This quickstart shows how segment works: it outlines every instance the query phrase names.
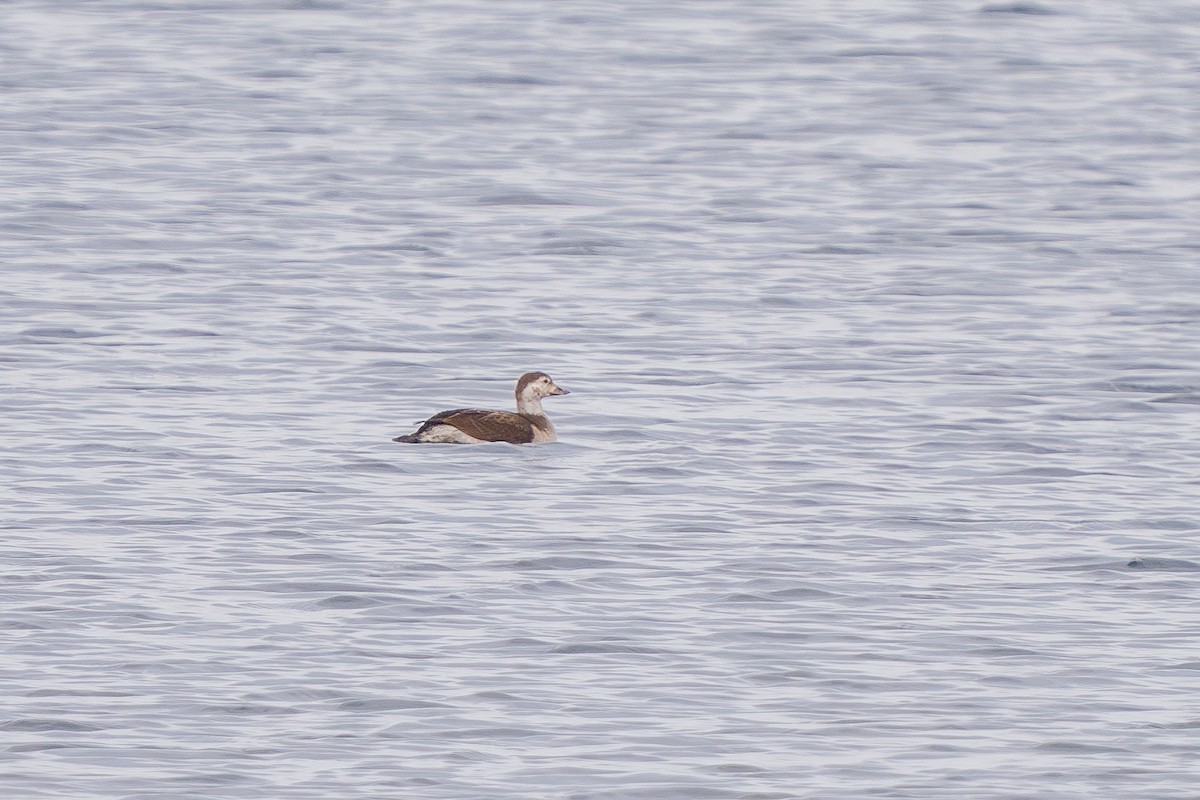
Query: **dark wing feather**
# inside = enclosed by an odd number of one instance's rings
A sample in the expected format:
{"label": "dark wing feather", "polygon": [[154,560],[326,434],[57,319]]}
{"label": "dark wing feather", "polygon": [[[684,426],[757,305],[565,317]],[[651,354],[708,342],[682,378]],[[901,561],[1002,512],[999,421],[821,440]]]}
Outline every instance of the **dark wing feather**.
{"label": "dark wing feather", "polygon": [[493,410],[471,409],[458,409],[450,411],[441,412],[428,420],[423,427],[439,424],[450,425],[477,439],[488,441],[501,441],[515,444],[532,442],[534,438],[534,427],[528,419],[512,412]]}
{"label": "dark wing feather", "polygon": [[417,430],[410,434],[397,437],[392,441],[410,443],[422,442],[421,435],[426,432],[432,427],[441,424],[447,416],[458,414],[472,409],[458,409],[440,412],[421,423]]}
{"label": "dark wing feather", "polygon": [[530,443],[534,440],[535,428],[530,420],[518,414],[504,411],[468,408],[442,411],[429,418],[412,434],[395,438],[396,442],[420,442],[422,435],[431,429],[441,425],[449,425],[478,440],[496,442],[506,442],[515,444]]}

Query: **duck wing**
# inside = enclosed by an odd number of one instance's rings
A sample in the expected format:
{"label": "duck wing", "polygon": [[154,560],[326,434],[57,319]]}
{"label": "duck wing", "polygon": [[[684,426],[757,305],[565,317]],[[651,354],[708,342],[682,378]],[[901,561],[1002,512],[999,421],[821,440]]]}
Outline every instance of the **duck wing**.
{"label": "duck wing", "polygon": [[456,409],[438,413],[423,424],[422,430],[435,425],[443,424],[453,426],[469,436],[484,441],[499,442],[501,441],[516,444],[533,442],[535,432],[533,424],[526,418],[513,412],[481,409]]}

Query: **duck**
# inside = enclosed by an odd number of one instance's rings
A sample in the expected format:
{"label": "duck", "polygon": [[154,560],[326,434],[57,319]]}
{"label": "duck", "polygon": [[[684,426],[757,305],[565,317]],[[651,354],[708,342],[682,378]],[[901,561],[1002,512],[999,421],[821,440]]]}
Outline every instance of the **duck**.
{"label": "duck", "polygon": [[568,395],[570,391],[558,386],[546,372],[536,371],[523,374],[517,381],[515,392],[517,412],[470,408],[442,411],[426,419],[414,433],[397,437],[392,441],[404,443],[470,443],[505,442],[515,444],[539,444],[557,441],[555,428],[543,410],[541,402],[544,397]]}

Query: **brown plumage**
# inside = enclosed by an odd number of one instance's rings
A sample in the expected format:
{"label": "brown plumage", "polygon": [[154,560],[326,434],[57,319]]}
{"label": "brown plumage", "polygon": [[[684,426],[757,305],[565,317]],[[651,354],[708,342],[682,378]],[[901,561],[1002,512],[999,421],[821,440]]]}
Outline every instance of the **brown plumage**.
{"label": "brown plumage", "polygon": [[413,434],[397,437],[394,441],[406,443],[466,443],[505,442],[516,444],[551,442],[557,440],[554,427],[541,408],[541,399],[545,397],[568,394],[567,390],[558,387],[545,372],[530,372],[520,377],[516,388],[517,412],[471,408],[442,411],[429,418]]}
{"label": "brown plumage", "polygon": [[516,444],[533,442],[535,429],[531,420],[516,413],[498,410],[472,409],[457,409],[440,412],[427,420],[418,431],[407,436],[398,437],[393,441],[404,442],[418,442],[427,441],[419,438],[438,425],[448,425],[473,438],[483,441],[501,441]]}

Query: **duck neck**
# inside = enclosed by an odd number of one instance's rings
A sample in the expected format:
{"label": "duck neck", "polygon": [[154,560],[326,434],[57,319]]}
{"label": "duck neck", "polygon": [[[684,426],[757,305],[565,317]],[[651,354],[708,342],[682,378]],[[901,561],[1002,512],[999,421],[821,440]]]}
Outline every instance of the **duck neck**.
{"label": "duck neck", "polygon": [[535,396],[525,396],[517,395],[516,400],[518,413],[527,416],[546,416],[541,405],[541,399]]}

